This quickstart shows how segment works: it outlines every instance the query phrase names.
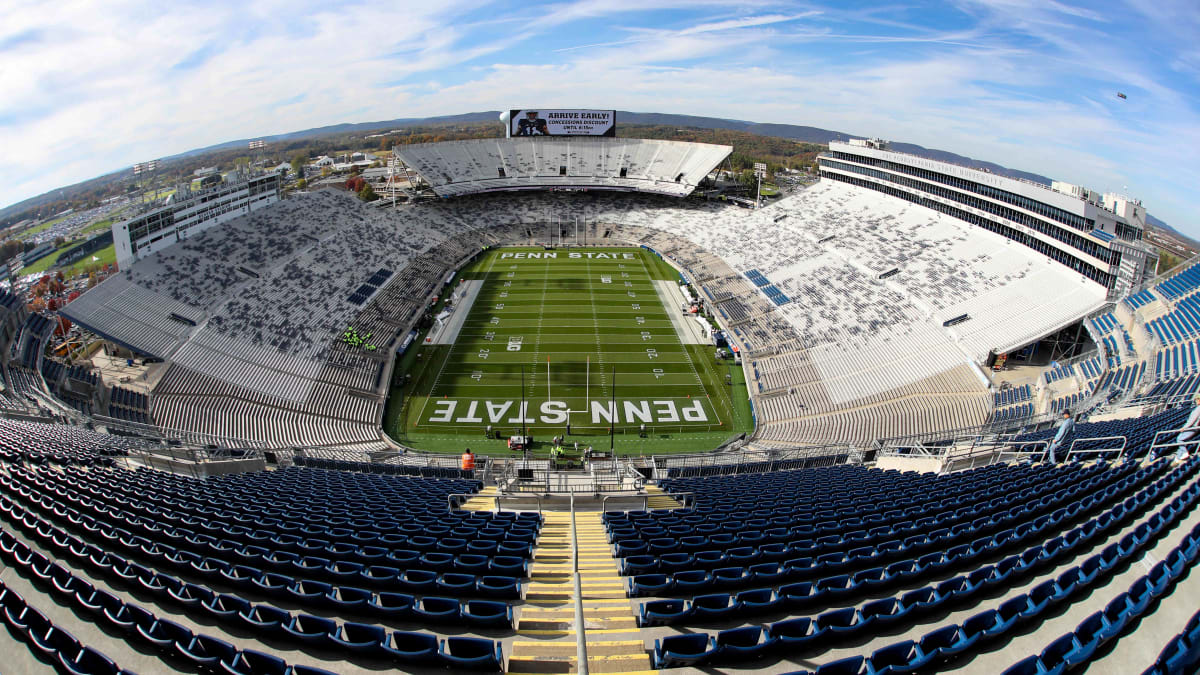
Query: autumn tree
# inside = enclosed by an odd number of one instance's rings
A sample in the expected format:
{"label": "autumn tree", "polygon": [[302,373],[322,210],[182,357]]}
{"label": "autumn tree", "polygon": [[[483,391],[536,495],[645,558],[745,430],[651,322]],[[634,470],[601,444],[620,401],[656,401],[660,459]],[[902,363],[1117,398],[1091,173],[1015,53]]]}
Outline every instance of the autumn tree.
{"label": "autumn tree", "polygon": [[298,176],[302,177],[305,165],[306,165],[308,157],[306,153],[301,152],[293,155],[290,161],[291,168],[295,173]]}

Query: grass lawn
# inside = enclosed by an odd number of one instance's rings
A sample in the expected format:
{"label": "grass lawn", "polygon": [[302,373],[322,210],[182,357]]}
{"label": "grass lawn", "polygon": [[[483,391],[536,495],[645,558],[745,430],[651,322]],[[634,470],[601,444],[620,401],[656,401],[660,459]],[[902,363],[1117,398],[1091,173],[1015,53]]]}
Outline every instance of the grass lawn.
{"label": "grass lawn", "polygon": [[[54,252],[40,259],[29,266],[22,269],[19,274],[22,276],[40,273],[53,269],[62,253],[83,242],[78,241],[69,242]],[[63,270],[64,274],[69,277],[82,271],[88,265],[93,263],[92,256],[99,258],[98,264],[104,264],[115,262],[115,245],[110,245],[91,254]]]}
{"label": "grass lawn", "polygon": [[26,267],[22,268],[19,274],[22,276],[44,272],[54,266],[61,254],[79,242],[68,242],[68,243],[51,253],[45,256]]}
{"label": "grass lawn", "polygon": [[[64,270],[64,274],[69,276],[80,273],[90,264],[102,264],[115,263],[115,246],[112,244],[83,258]],[[92,260],[93,256],[99,259],[97,262]]]}
{"label": "grass lawn", "polygon": [[413,377],[406,387],[394,387],[385,412],[384,431],[403,443],[424,450],[460,452],[465,445],[497,457],[507,453],[505,441],[483,438],[489,425],[504,438],[527,428],[536,440],[535,451],[547,451],[549,437],[572,431],[567,440],[607,450],[611,429],[617,451],[626,454],[704,451],[753,426],[740,366],[715,359],[713,346],[682,344],[668,313],[681,311],[664,305],[653,280],[678,281],[678,272],[643,249],[583,248],[547,252],[540,249],[507,248],[490,251],[465,268],[456,280],[479,283],[479,290],[457,337],[453,344],[417,344],[398,363],[395,372]]}

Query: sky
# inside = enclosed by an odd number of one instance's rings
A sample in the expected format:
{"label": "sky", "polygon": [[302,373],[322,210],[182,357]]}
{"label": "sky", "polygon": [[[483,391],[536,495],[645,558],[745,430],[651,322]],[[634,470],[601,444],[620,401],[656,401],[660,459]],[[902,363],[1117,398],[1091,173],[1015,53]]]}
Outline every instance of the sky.
{"label": "sky", "polygon": [[1196,190],[1200,183],[1200,3],[1195,0],[1009,0],[770,2],[687,0],[567,0],[563,2],[314,2],[287,0],[177,2],[61,1],[49,12],[42,1],[7,0],[0,9],[0,143],[8,160],[0,164],[0,206],[131,165],[217,143],[337,124],[529,107],[601,108],[696,115],[811,126],[923,145],[1142,199],[1151,213],[1193,237],[1200,237]]}

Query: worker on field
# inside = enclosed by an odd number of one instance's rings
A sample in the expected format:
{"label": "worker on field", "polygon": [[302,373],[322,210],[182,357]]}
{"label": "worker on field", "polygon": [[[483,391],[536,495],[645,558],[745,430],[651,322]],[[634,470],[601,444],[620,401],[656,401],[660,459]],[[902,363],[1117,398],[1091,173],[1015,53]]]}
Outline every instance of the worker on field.
{"label": "worker on field", "polygon": [[461,471],[473,471],[475,468],[475,456],[469,448],[466,448],[461,457]]}

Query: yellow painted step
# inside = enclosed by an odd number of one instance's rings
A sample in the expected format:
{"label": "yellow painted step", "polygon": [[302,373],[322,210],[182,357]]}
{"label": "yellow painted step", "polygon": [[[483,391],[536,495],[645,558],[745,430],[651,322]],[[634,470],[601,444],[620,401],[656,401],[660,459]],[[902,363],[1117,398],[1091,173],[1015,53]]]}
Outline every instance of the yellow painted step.
{"label": "yellow painted step", "polygon": [[636,633],[638,629],[635,618],[631,616],[613,617],[595,617],[585,616],[584,622],[586,630],[590,633],[595,630],[620,629],[629,632]]}
{"label": "yellow painted step", "polygon": [[547,607],[522,607],[520,610],[520,615],[522,619],[529,617],[543,618],[558,617],[563,617],[574,618],[574,607],[551,608]]}
{"label": "yellow painted step", "polygon": [[637,654],[624,654],[607,657],[593,657],[589,652],[588,659],[588,671],[596,673],[625,673],[650,671],[651,667],[649,655],[645,653]]}
{"label": "yellow painted step", "polygon": [[[519,630],[517,631],[517,635],[530,636],[562,637],[575,635],[575,629],[563,630]],[[638,632],[636,629],[616,628],[618,629],[587,629],[587,635],[614,634],[625,634]]]}
{"label": "yellow painted step", "polygon": [[466,501],[461,507],[462,510],[471,511],[489,511],[494,510],[496,501],[488,497],[500,494],[496,486],[488,486]]}

